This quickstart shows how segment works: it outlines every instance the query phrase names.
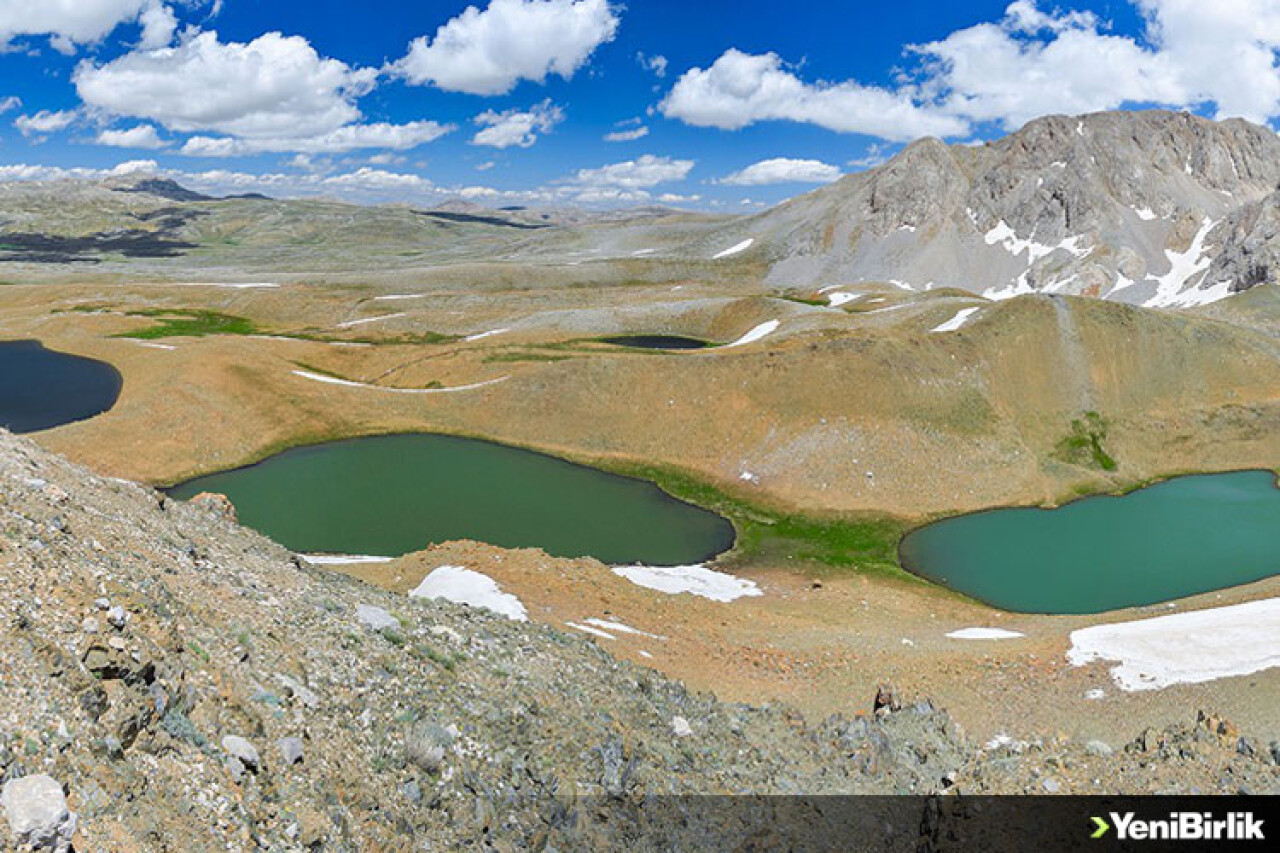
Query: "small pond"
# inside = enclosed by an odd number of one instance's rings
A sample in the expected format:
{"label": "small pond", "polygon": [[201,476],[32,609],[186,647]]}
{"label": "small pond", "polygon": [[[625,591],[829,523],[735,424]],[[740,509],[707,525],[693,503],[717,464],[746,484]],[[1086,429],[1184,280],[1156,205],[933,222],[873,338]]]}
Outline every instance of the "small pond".
{"label": "small pond", "polygon": [[38,340],[0,341],[0,426],[16,433],[30,433],[93,417],[110,409],[118,399],[122,386],[122,377],[115,368],[104,362],[46,349]]}
{"label": "small pond", "polygon": [[614,345],[642,349],[679,350],[693,350],[706,348],[711,345],[706,341],[688,337],[672,335],[626,335],[601,338],[602,342]]}
{"label": "small pond", "polygon": [[285,451],[258,464],[189,481],[169,491],[182,500],[204,491],[225,494],[235,505],[240,521],[298,552],[397,556],[448,540],[470,539],[505,547],[536,547],[560,557],[592,556],[611,564],[681,565],[701,562],[733,546],[733,525],[716,514],[675,499],[648,482],[611,474],[538,453],[479,440],[437,435],[396,435],[345,440]]}
{"label": "small pond", "polygon": [[1252,582],[1280,573],[1280,495],[1274,474],[1263,470],[1179,477],[1120,496],[1092,496],[1053,509],[1005,508],[946,519],[909,533],[900,544],[900,562],[910,572],[1005,610],[1021,612],[1081,614],[1155,603]]}

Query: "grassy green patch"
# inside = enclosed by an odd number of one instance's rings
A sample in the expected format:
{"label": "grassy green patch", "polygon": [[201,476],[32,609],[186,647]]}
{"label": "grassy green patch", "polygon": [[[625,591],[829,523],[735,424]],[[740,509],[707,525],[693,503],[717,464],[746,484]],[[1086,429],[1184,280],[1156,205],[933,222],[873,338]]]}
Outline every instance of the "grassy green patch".
{"label": "grassy green patch", "polygon": [[1058,443],[1055,455],[1063,461],[1109,472],[1117,470],[1118,465],[1105,449],[1107,426],[1105,419],[1097,412],[1090,411],[1071,421],[1071,432]]}
{"label": "grassy green patch", "polygon": [[651,481],[673,496],[716,512],[733,523],[737,536],[734,548],[726,558],[731,563],[788,562],[835,569],[848,569],[912,579],[897,563],[897,544],[907,528],[906,522],[889,516],[868,514],[821,517],[781,511],[755,504],[675,469],[648,465],[624,464],[611,466],[618,473]]}
{"label": "grassy green patch", "polygon": [[157,321],[154,325],[114,336],[148,340],[175,337],[201,337],[209,335],[250,335],[259,331],[252,321],[246,318],[205,309],[145,309],[128,312],[128,316],[147,317]]}

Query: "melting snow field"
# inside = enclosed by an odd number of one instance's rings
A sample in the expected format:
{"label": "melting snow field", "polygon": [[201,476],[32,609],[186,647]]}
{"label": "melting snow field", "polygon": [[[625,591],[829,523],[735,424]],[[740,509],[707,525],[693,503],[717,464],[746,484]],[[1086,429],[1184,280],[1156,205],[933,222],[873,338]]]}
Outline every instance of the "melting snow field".
{"label": "melting snow field", "polygon": [[745,345],[759,340],[775,331],[780,326],[780,321],[776,320],[771,320],[756,326],[734,342],[727,344],[719,348],[722,349]]}
{"label": "melting snow field", "polygon": [[1093,626],[1072,632],[1067,660],[1076,667],[1100,660],[1120,662],[1110,670],[1115,682],[1125,691],[1157,690],[1171,685],[1199,683],[1232,676],[1245,675],[1280,666],[1280,597],[1254,602],[1135,621]]}
{"label": "melting snow field", "polygon": [[752,581],[708,569],[700,565],[669,567],[621,566],[612,568],[614,573],[640,586],[670,594],[687,593],[720,602],[730,602],[743,597],[763,596],[763,591]]}
{"label": "melting snow field", "polygon": [[631,627],[617,621],[594,618],[589,618],[582,620],[587,624],[606,631],[645,637],[658,640],[665,640],[666,638],[661,636],[645,632]]}
{"label": "melting snow field", "polygon": [[411,598],[441,599],[456,603],[487,609],[516,621],[527,621],[527,613],[524,606],[516,596],[502,591],[497,583],[484,574],[454,565],[444,565],[435,569],[426,576],[418,586],[408,593]]}
{"label": "melting snow field", "polygon": [[855,301],[863,295],[858,293],[838,292],[828,294],[828,299],[830,307],[837,307]]}
{"label": "melting snow field", "polygon": [[955,314],[952,318],[930,330],[933,333],[942,333],[955,331],[962,327],[975,313],[981,310],[981,306],[962,309]]}
{"label": "melting snow field", "polygon": [[720,259],[732,256],[742,252],[751,247],[754,243],[754,238],[749,238],[729,248],[724,250],[713,256],[713,259]]}
{"label": "melting snow field", "polygon": [[1204,255],[1204,242],[1216,223],[1206,216],[1187,250],[1181,253],[1169,250],[1165,252],[1170,264],[1170,271],[1164,275],[1152,277],[1157,284],[1157,293],[1145,303],[1145,307],[1190,307],[1209,303],[1230,296],[1230,282],[1224,282],[1202,289],[1203,281],[1195,289],[1183,290],[1193,277],[1204,273],[1210,266],[1212,260]]}
{"label": "melting snow field", "polygon": [[993,640],[1013,639],[1025,637],[1023,633],[997,628],[987,628],[976,627],[956,630],[946,634],[946,638],[962,640]]}
{"label": "melting snow field", "polygon": [[309,371],[295,369],[291,372],[297,376],[316,382],[354,388],[369,389],[392,393],[411,394],[427,394],[459,392],[473,390],[506,381],[509,377],[505,376],[483,382],[467,385],[442,388],[407,389],[403,388],[392,388],[367,384],[314,373]]}

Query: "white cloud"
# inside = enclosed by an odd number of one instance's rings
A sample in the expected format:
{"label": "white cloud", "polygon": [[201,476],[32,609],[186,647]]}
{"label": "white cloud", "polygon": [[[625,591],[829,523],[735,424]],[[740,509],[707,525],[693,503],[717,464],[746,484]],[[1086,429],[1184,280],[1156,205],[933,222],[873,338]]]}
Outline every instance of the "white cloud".
{"label": "white cloud", "polygon": [[551,73],[569,80],[600,44],[610,41],[618,29],[619,17],[609,0],[492,0],[483,12],[472,5],[438,29],[433,40],[423,36],[410,43],[408,54],[391,68],[413,85],[430,85],[446,90],[481,95],[507,94],[522,79],[543,83]]}
{"label": "white cloud", "polygon": [[774,53],[752,55],[730,48],[707,69],[694,68],[684,73],[658,107],[664,115],[692,125],[734,130],[762,121],[781,120],[814,124],[833,131],[864,134],[903,141],[925,135],[952,136],[967,132],[966,122],[921,104],[908,88],[894,91],[852,83],[807,83],[783,67],[782,59]]}
{"label": "white cloud", "polygon": [[48,35],[54,47],[64,52],[72,52],[75,46],[99,41],[122,23],[141,21],[144,27],[143,43],[155,43],[166,25],[171,37],[174,28],[164,20],[173,21],[173,14],[157,0],[4,0],[0,5],[0,47],[9,44],[15,37]]}
{"label": "white cloud", "polygon": [[213,31],[196,34],[175,47],[129,53],[101,66],[82,61],[72,77],[78,92],[86,104],[112,114],[149,119],[177,132],[213,131],[239,137],[263,139],[302,138],[330,132],[361,118],[354,100],[375,85],[376,70],[354,69],[337,60],[320,57],[306,39],[269,32],[248,43],[222,43]]}
{"label": "white cloud", "polygon": [[455,127],[431,121],[420,121],[403,124],[376,123],[349,125],[315,136],[300,138],[248,138],[193,136],[186,141],[179,153],[190,156],[217,157],[245,156],[260,153],[302,152],[307,153],[342,153],[360,149],[379,148],[406,150],[435,140],[452,131]]}
{"label": "white cloud", "polygon": [[624,142],[637,140],[649,135],[649,128],[646,126],[640,126],[629,130],[622,130],[610,132],[604,135],[603,140],[607,142]]}
{"label": "white cloud", "polygon": [[669,62],[666,57],[661,55],[647,55],[642,52],[637,52],[636,58],[641,67],[660,78],[665,78]]}
{"label": "white cloud", "polygon": [[514,146],[527,148],[535,144],[539,133],[546,133],[565,118],[563,111],[548,99],[526,111],[515,109],[500,112],[486,111],[474,117],[474,122],[484,127],[472,137],[472,143],[503,149]]}
{"label": "white cloud", "polygon": [[7,96],[0,99],[0,115],[18,108],[22,106],[22,100],[16,96]]}
{"label": "white cloud", "polygon": [[1280,47],[1280,0],[1219,0],[1209,3],[1186,0],[1131,0],[1146,20],[1143,41],[1111,34],[1093,14],[1085,12],[1042,11],[1033,0],[1018,0],[1007,7],[1004,19],[956,31],[942,40],[913,47],[924,59],[924,84],[948,112],[972,121],[995,121],[1012,130],[1031,118],[1050,113],[1081,113],[1115,108],[1133,102],[1192,108],[1212,104],[1218,117],[1241,116],[1261,123],[1280,115],[1280,75],[1274,58]]}
{"label": "white cloud", "polygon": [[154,126],[147,124],[142,124],[131,128],[119,130],[103,130],[97,137],[98,144],[116,147],[147,149],[156,149],[163,148],[166,144],[159,136]]}
{"label": "white cloud", "polygon": [[117,176],[142,173],[143,174],[155,174],[158,170],[158,165],[156,160],[139,160],[125,161],[118,164],[108,171],[108,175]]}
{"label": "white cloud", "polygon": [[70,126],[76,119],[78,114],[75,110],[57,111],[43,110],[32,115],[19,115],[12,124],[26,137],[38,137],[63,130]]}
{"label": "white cloud", "polygon": [[139,15],[139,22],[142,27],[142,34],[139,46],[144,49],[154,49],[164,47],[171,43],[177,27],[177,21],[172,9],[155,1]]}
{"label": "white cloud", "polygon": [[759,161],[739,171],[722,178],[718,183],[729,185],[746,186],[755,186],[784,183],[829,183],[839,179],[842,173],[838,167],[817,160],[807,159],[795,159],[782,157]]}
{"label": "white cloud", "polygon": [[607,188],[630,190],[649,188],[661,183],[684,180],[695,164],[693,160],[680,160],[646,154],[636,159],[592,169],[582,169],[576,173],[571,183],[578,186],[596,189]]}

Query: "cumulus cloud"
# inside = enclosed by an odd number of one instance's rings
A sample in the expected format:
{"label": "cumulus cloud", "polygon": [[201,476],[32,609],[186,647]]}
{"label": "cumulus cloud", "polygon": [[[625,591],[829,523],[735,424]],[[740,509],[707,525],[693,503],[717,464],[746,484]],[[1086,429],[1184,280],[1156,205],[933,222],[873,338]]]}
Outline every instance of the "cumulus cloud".
{"label": "cumulus cloud", "polygon": [[1280,114],[1280,77],[1274,58],[1280,47],[1280,0],[1217,0],[1211,4],[1188,0],[1133,0],[1145,18],[1145,45],[1130,37],[1110,34],[1096,16],[1086,12],[1044,11],[1033,0],[1016,0],[999,22],[982,24],[955,32],[941,40],[913,47],[925,62],[927,85],[949,113],[975,121],[995,121],[1010,129],[1045,113],[1078,113],[1115,108],[1128,103],[1148,103],[1191,108],[1212,104],[1218,117],[1239,116],[1261,122]]}
{"label": "cumulus cloud", "polygon": [[100,132],[97,138],[98,144],[115,147],[143,149],[156,149],[163,148],[166,144],[159,136],[154,126],[147,124],[142,124],[131,128],[115,130],[108,129]]}
{"label": "cumulus cloud", "polygon": [[431,85],[444,90],[481,95],[507,94],[521,79],[542,83],[551,73],[569,80],[600,44],[613,40],[620,20],[609,0],[492,0],[484,11],[472,6],[440,27],[432,40],[424,36],[411,42],[407,55],[392,66],[392,71],[414,85]]}
{"label": "cumulus cloud", "polygon": [[784,183],[829,183],[839,179],[842,173],[838,167],[814,159],[796,159],[781,157],[760,161],[720,179],[720,184],[743,186],[755,186]]}
{"label": "cumulus cloud", "polygon": [[500,112],[486,111],[474,117],[474,122],[483,128],[472,137],[472,143],[502,149],[514,146],[527,148],[535,144],[539,134],[548,132],[565,118],[563,111],[548,99],[526,111],[515,109]]}
{"label": "cumulus cloud", "polygon": [[5,0],[0,6],[0,47],[7,45],[17,36],[48,36],[56,49],[70,53],[79,45],[97,42],[123,23],[139,21],[144,27],[143,44],[167,43],[176,25],[172,12],[158,0]]}
{"label": "cumulus cloud", "polygon": [[910,89],[891,90],[847,82],[835,84],[805,82],[785,67],[777,53],[754,55],[730,48],[707,69],[694,68],[684,73],[658,107],[665,116],[696,126],[735,130],[761,121],[782,120],[814,124],[833,131],[865,134],[884,138],[906,140],[926,135],[951,136],[967,132],[966,122],[920,103]]}
{"label": "cumulus cloud", "polygon": [[643,138],[649,134],[649,128],[644,125],[626,130],[621,130],[610,132],[604,135],[603,140],[607,142],[624,142],[637,140]]}
{"label": "cumulus cloud", "polygon": [[109,113],[148,119],[176,132],[214,131],[246,138],[297,138],[327,133],[361,117],[354,100],[372,88],[378,73],[371,69],[354,69],[337,60],[320,57],[306,39],[269,32],[248,43],[221,43],[214,31],[198,33],[175,47],[130,53],[103,65],[83,61],[73,74],[73,82],[84,103]]}
{"label": "cumulus cloud", "polygon": [[26,137],[40,137],[66,129],[76,120],[77,114],[76,110],[56,111],[43,110],[31,115],[19,115],[12,124]]}
{"label": "cumulus cloud", "polygon": [[576,186],[598,189],[605,188],[625,190],[646,189],[662,183],[683,180],[695,165],[695,161],[674,159],[646,154],[638,158],[597,168],[579,170],[570,182]]}
{"label": "cumulus cloud", "polygon": [[213,157],[228,157],[267,153],[301,152],[314,154],[341,153],[362,149],[377,148],[405,150],[433,141],[452,131],[455,127],[431,121],[420,121],[401,124],[375,123],[350,125],[310,137],[248,138],[191,136],[178,152],[188,156]]}

